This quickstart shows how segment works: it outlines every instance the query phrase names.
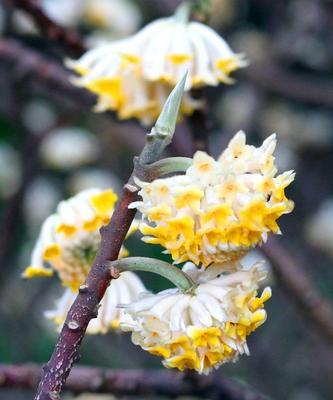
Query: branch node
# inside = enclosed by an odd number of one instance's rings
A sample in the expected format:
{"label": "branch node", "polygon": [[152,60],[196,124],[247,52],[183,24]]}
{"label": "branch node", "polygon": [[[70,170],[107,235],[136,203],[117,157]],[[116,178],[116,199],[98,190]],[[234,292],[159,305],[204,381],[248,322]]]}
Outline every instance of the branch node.
{"label": "branch node", "polygon": [[70,321],[67,324],[68,328],[72,330],[77,330],[80,326],[78,322],[74,320]]}
{"label": "branch node", "polygon": [[124,189],[130,191],[128,192],[134,193],[138,191],[139,190],[138,187],[132,184],[131,184],[128,183],[124,185]]}
{"label": "branch node", "polygon": [[108,269],[110,270],[110,274],[113,279],[118,279],[120,277],[121,271],[115,267],[113,266],[112,266]]}
{"label": "branch node", "polygon": [[86,293],[88,290],[88,285],[86,284],[84,284],[79,287],[79,292],[82,293]]}

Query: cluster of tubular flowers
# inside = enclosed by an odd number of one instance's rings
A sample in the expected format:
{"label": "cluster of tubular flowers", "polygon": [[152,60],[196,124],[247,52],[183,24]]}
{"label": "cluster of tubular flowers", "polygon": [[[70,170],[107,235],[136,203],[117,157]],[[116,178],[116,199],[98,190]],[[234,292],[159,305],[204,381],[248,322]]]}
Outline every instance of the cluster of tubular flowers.
{"label": "cluster of tubular flowers", "polygon": [[[173,86],[188,70],[188,77],[186,85],[186,90],[207,85],[217,86],[220,82],[231,83],[230,72],[247,65],[242,55],[233,53],[226,41],[210,28],[198,22],[188,22],[181,9],[175,16],[159,19],[149,24],[136,34],[126,39],[102,45],[89,51],[76,61],[68,60],[66,65],[81,76],[73,80],[76,85],[84,87],[98,95],[97,111],[113,110],[117,112],[119,118],[125,119],[134,117],[140,119],[143,124],[152,124],[159,114],[165,101]],[[197,108],[201,107],[201,103],[193,99],[189,93],[185,93],[180,110],[180,114],[190,114]]]}
{"label": "cluster of tubular flowers", "polygon": [[265,278],[265,273],[260,264],[256,264],[248,270],[241,269],[237,272],[226,274],[221,274],[221,266],[214,265],[205,270],[199,270],[191,263],[186,263],[183,269],[195,281],[196,285],[189,293],[183,293],[177,289],[171,289],[155,294],[145,294],[138,300],[124,307],[124,313],[121,318],[120,325],[122,330],[132,332],[132,341],[151,354],[163,357],[163,365],[168,368],[177,368],[182,371],[188,368],[205,374],[209,373],[212,368],[216,368],[225,362],[237,360],[238,356],[242,354],[249,354],[246,338],[267,319],[264,304],[271,296],[271,289],[267,287],[258,295],[258,283]]}
{"label": "cluster of tubular flowers", "polygon": [[142,239],[149,243],[162,245],[177,264],[191,260],[194,264],[206,267],[212,263],[222,263],[238,259],[250,249],[266,240],[268,233],[281,233],[276,220],[282,215],[291,212],[294,203],[286,198],[285,189],[294,179],[294,171],[288,171],[276,176],[277,171],[273,154],[276,144],[275,135],[270,135],[259,148],[246,144],[246,135],[242,132],[238,132],[217,161],[202,151],[194,155],[192,164],[187,170],[185,174],[157,180],[150,183],[140,182],[142,201],[132,203],[131,207],[136,208],[143,214],[144,220],[140,225],[140,230],[146,236]]}
{"label": "cluster of tubular flowers", "polygon": [[[58,325],[62,324],[80,286],[83,285],[93,262],[101,240],[99,230],[101,226],[106,224],[112,215],[117,196],[112,190],[88,189],[65,201],[60,202],[55,213],[46,219],[41,229],[40,234],[33,251],[30,266],[23,272],[23,277],[28,278],[39,276],[50,276],[56,271],[63,285],[67,287],[64,294],[57,304],[56,310],[48,312],[47,316],[53,320]],[[118,279],[111,283],[112,296],[107,295],[103,298],[98,318],[91,323],[88,328],[89,333],[104,332],[117,326],[121,311],[115,307],[119,302],[126,303],[135,299],[141,291],[145,290],[143,285],[133,272],[126,272]],[[120,258],[127,255],[126,249],[122,247]],[[129,233],[136,230],[137,225],[134,221]]]}
{"label": "cluster of tubular flowers", "polygon": [[[90,321],[87,331],[90,334],[105,334],[111,330],[119,328],[119,321],[123,311],[117,306],[120,304],[127,304],[137,299],[140,293],[146,291],[146,289],[141,281],[135,273],[127,271],[124,271],[118,279],[113,279],[102,300],[98,313],[98,317]],[[66,319],[68,312],[76,297],[76,293],[69,289],[66,289],[61,298],[56,303],[56,307],[54,310],[46,311],[45,316],[53,321],[60,329]]]}

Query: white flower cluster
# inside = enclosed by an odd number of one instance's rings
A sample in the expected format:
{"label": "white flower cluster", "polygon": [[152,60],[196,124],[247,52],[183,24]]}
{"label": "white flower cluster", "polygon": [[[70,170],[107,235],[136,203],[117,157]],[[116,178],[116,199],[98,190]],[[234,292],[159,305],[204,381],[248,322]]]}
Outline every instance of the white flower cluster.
{"label": "white flower cluster", "polygon": [[[97,252],[101,240],[99,232],[100,227],[109,221],[114,209],[114,205],[117,200],[117,196],[112,190],[88,189],[65,201],[59,203],[56,213],[47,218],[43,225],[38,239],[32,254],[31,265],[24,271],[23,276],[27,278],[32,278],[38,276],[50,276],[56,270],[63,285],[68,286],[58,303],[55,310],[47,312],[47,317],[52,319],[57,325],[62,325],[79,288],[85,281]],[[88,329],[88,333],[104,333],[109,329],[118,327],[118,323],[121,312],[116,307],[119,302],[126,303],[135,300],[140,292],[144,291],[145,289],[139,278],[132,272],[124,272],[119,279],[112,281],[111,285],[101,303],[101,309],[97,318],[91,322]],[[120,257],[127,255],[126,248],[121,248]],[[129,233],[135,231],[137,225],[134,221]],[[112,294],[108,294],[111,289]]]}
{"label": "white flower cluster", "polygon": [[[246,66],[247,64],[242,55],[235,54],[221,37],[210,28],[198,22],[188,22],[187,18],[180,17],[178,12],[175,16],[168,18],[163,18],[150,23],[135,35],[126,39],[103,45],[89,51],[76,61],[68,61],[67,65],[82,76],[72,81],[76,84],[85,87],[98,95],[97,111],[104,111],[108,109],[117,111],[119,118],[123,119],[132,117],[139,118],[144,124],[150,124],[155,121],[171,89],[188,70],[186,89],[208,85],[217,86],[220,82],[231,83],[230,73],[236,69]],[[196,108],[201,107],[201,103],[191,98],[187,92],[181,106],[181,113],[189,114]]]}
{"label": "white flower cluster", "polygon": [[[105,294],[101,303],[97,318],[91,320],[88,326],[87,331],[88,334],[104,334],[113,329],[119,329],[119,322],[123,312],[118,306],[120,304],[127,304],[138,298],[138,294],[146,291],[146,290],[142,282],[137,275],[132,272],[127,271],[122,273],[118,279],[112,280],[110,285]],[[55,310],[45,311],[45,316],[53,321],[58,327],[60,329],[65,321],[68,312],[77,295],[78,294],[67,288],[61,298],[57,301]]]}
{"label": "white flower cluster", "polygon": [[258,284],[266,276],[259,263],[245,271],[238,265],[239,272],[227,274],[221,274],[221,266],[212,266],[206,270],[199,271],[192,263],[187,263],[183,269],[198,285],[189,293],[183,293],[176,289],[167,290],[156,294],[145,294],[138,300],[124,307],[124,313],[120,320],[120,329],[132,332],[132,341],[150,353],[164,358],[163,363],[167,368],[177,368],[181,370],[188,368],[207,374],[212,368],[216,368],[224,362],[236,360],[239,354],[249,354],[246,337],[266,321],[266,312],[263,308],[263,304],[271,297],[271,289],[266,287],[259,298],[257,294]]}

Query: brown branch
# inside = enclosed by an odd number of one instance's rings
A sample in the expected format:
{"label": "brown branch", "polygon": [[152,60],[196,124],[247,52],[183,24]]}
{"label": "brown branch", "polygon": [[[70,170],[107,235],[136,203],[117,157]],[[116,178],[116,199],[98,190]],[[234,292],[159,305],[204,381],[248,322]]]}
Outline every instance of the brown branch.
{"label": "brown branch", "polygon": [[35,22],[38,26],[43,34],[50,40],[59,44],[69,50],[72,54],[76,56],[80,56],[86,49],[80,36],[75,30],[63,27],[56,23],[52,20],[46,15],[44,13],[37,1],[31,0],[9,0],[10,3],[15,7],[25,11],[31,15]]}
{"label": "brown branch", "polygon": [[270,93],[273,93],[297,101],[333,108],[333,85],[331,80],[320,78],[314,78],[313,75],[309,75],[297,73],[293,73],[271,62],[266,64],[262,63],[257,63],[246,68],[238,72],[238,75],[245,80],[250,81],[256,86],[265,90]]}
{"label": "brown branch", "polygon": [[208,152],[209,148],[209,134],[212,128],[212,122],[208,114],[208,106],[206,97],[203,89],[194,89],[191,93],[193,98],[203,103],[203,107],[194,111],[189,117],[188,119],[192,140],[193,153],[194,152],[199,150]]}
{"label": "brown branch", "polygon": [[[124,370],[102,369],[94,367],[74,367],[66,383],[65,388],[75,393],[89,392],[108,393],[113,393],[114,395],[157,396],[166,396],[170,398],[175,398],[182,396],[199,395],[215,399],[232,400],[263,400],[264,396],[260,395],[246,385],[240,383],[232,379],[223,377],[220,372],[215,372],[207,376],[197,376],[195,380],[187,379],[186,374],[168,370]],[[40,378],[40,366],[31,364],[25,365],[0,365],[0,388],[15,388],[34,389]]]}
{"label": "brown branch", "polygon": [[96,97],[85,90],[74,86],[69,82],[70,73],[59,63],[33,50],[26,47],[13,39],[0,39],[0,61],[11,68],[9,74],[14,76],[14,80],[23,76],[27,79],[21,80],[23,84],[30,85],[33,83],[41,83],[45,85],[49,94],[55,94],[52,92],[59,92],[67,99],[78,101],[80,105],[84,105],[90,107],[94,105]]}
{"label": "brown branch", "polygon": [[275,238],[270,238],[268,242],[262,247],[262,251],[267,258],[271,263],[276,276],[281,284],[290,294],[302,312],[305,318],[316,328],[318,333],[323,337],[331,344],[333,344],[333,310],[331,304],[318,293],[301,263],[293,256],[288,253],[279,243]]}
{"label": "brown branch", "polygon": [[210,121],[207,117],[207,112],[206,108],[201,110],[195,110],[189,118],[189,124],[191,128],[191,132],[193,145],[193,152],[198,151],[203,151],[208,152],[209,142],[209,132],[211,125]]}

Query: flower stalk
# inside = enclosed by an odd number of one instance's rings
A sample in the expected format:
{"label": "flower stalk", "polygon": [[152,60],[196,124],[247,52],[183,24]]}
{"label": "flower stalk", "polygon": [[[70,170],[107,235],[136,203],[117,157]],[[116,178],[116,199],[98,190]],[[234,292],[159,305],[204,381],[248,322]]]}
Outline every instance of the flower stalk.
{"label": "flower stalk", "polygon": [[174,15],[176,20],[185,24],[189,21],[192,6],[190,2],[183,2],[185,3],[181,3],[176,10]]}
{"label": "flower stalk", "polygon": [[192,165],[192,159],[187,157],[172,157],[168,158],[165,158],[147,166],[145,173],[149,176],[150,180],[153,180],[169,174],[184,172]]}
{"label": "flower stalk", "polygon": [[163,277],[169,280],[183,292],[189,292],[195,285],[194,281],[185,273],[175,266],[166,262],[156,259],[145,257],[129,257],[116,260],[108,263],[108,268],[114,268],[121,271],[142,271],[154,273]]}

